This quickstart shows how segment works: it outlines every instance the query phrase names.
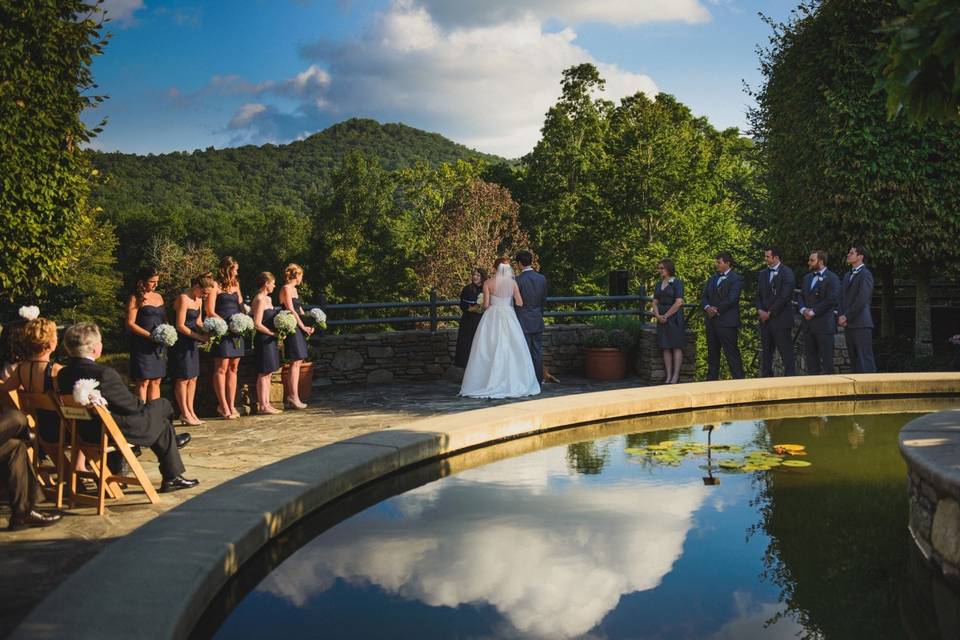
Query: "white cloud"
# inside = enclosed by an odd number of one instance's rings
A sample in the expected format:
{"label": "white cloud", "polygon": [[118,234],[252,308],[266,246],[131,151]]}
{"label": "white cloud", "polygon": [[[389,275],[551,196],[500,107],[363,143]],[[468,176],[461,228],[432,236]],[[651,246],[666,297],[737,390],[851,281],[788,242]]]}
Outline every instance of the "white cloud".
{"label": "white cloud", "polygon": [[805,635],[805,628],[788,615],[782,617],[773,625],[768,624],[774,617],[785,612],[786,608],[781,602],[767,603],[755,601],[751,594],[736,590],[733,595],[734,605],[737,615],[716,632],[710,636],[710,640],[740,640],[744,638],[763,638],[767,640],[794,640]]}
{"label": "white cloud", "polygon": [[229,126],[235,128],[246,126],[250,121],[258,115],[268,111],[268,106],[261,103],[247,103],[242,105],[232,119]]}
{"label": "white cloud", "polygon": [[611,23],[617,25],[637,25],[646,23],[676,21],[690,23],[702,23],[710,20],[710,12],[697,0],[592,0],[588,2],[581,0],[486,0],[482,2],[464,2],[460,0],[419,0],[421,4],[439,24],[460,26],[483,24],[492,24],[506,22],[524,14],[532,14],[540,20],[555,19],[568,24],[591,22]]}
{"label": "white cloud", "polygon": [[134,13],[144,8],[144,4],[143,0],[104,0],[103,4],[99,8],[105,12],[107,18],[111,20],[112,24],[117,25],[123,28],[133,26],[136,22]]}
{"label": "white cloud", "polygon": [[[239,135],[252,142],[282,142],[349,117],[370,117],[385,121],[396,121],[437,132],[481,150],[514,158],[531,150],[538,139],[545,112],[559,97],[563,69],[585,62],[596,63],[607,83],[607,96],[615,99],[641,91],[653,96],[658,90],[652,78],[599,61],[576,43],[576,32],[570,27],[554,33],[543,29],[541,16],[535,12],[549,3],[530,3],[530,10],[497,23],[444,27],[430,13],[440,9],[440,3],[413,4],[410,0],[396,0],[385,12],[378,14],[362,37],[347,42],[316,42],[301,49],[311,64],[304,73],[310,77],[299,94],[289,81],[245,85],[245,91],[259,95],[267,91],[303,101],[290,111],[267,110],[248,120]],[[608,20],[629,14],[635,20],[656,14],[668,19],[694,19],[697,11],[677,12],[658,0],[643,9],[629,9],[634,3],[610,1],[595,9],[576,9],[579,3],[563,2],[558,5],[567,18],[605,15]],[[677,0],[680,7],[701,7],[695,0]],[[513,6],[504,0],[498,6]]]}
{"label": "white cloud", "polygon": [[[550,638],[570,637],[586,633],[616,607],[622,595],[657,587],[679,557],[694,514],[706,496],[702,484],[605,486],[601,492],[566,482],[559,491],[542,493],[542,478],[566,474],[565,447],[538,452],[522,459],[497,463],[445,480],[442,487],[397,497],[396,506],[407,516],[404,520],[362,517],[331,530],[317,544],[309,545],[286,561],[258,587],[301,607],[340,578],[357,585],[372,584],[391,594],[439,607],[484,602],[495,607],[509,624],[522,634]],[[532,480],[537,469],[541,480]]]}

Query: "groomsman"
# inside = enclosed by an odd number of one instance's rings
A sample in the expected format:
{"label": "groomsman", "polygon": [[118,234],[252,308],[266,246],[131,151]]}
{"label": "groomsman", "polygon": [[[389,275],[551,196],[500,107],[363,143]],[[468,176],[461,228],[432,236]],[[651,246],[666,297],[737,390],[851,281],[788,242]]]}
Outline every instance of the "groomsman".
{"label": "groomsman", "polygon": [[738,344],[739,320],[739,300],[743,285],[743,278],[732,270],[732,257],[729,252],[723,251],[716,254],[715,261],[716,274],[707,281],[702,294],[701,302],[705,315],[706,335],[708,351],[708,367],[707,380],[718,380],[720,373],[720,353],[722,349],[731,374],[734,379],[741,379],[745,377]]}
{"label": "groomsman", "polygon": [[761,377],[772,377],[774,349],[779,352],[786,376],[796,375],[794,354],[791,336],[795,313],[793,306],[793,299],[796,282],[793,271],[781,262],[781,258],[778,248],[769,247],[764,250],[763,260],[768,266],[759,273],[755,304],[758,316],[761,347]]}
{"label": "groomsman", "polygon": [[810,255],[808,261],[810,272],[804,278],[799,296],[799,304],[803,330],[805,334],[805,352],[807,373],[813,375],[833,373],[834,338],[836,333],[836,311],[839,303],[841,283],[838,277],[826,267],[828,258],[826,251],[814,250]]}
{"label": "groomsman", "polygon": [[865,250],[862,246],[850,247],[847,257],[847,262],[852,268],[843,278],[839,309],[838,325],[845,328],[845,335],[852,373],[871,373],[876,372],[872,343],[873,324],[870,306],[873,294],[874,280],[872,273],[864,263],[867,258]]}

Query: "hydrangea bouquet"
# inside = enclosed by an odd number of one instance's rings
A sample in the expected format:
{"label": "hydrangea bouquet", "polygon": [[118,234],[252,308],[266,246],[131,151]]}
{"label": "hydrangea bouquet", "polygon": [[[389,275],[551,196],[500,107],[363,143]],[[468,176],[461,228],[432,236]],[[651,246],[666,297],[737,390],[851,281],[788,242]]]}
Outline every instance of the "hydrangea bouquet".
{"label": "hydrangea bouquet", "polygon": [[236,313],[229,319],[229,331],[234,337],[235,341],[239,338],[245,336],[250,340],[252,340],[255,328],[252,318],[244,313]]}
{"label": "hydrangea bouquet", "polygon": [[209,317],[204,320],[202,330],[211,338],[199,347],[205,351],[210,351],[215,345],[219,343],[223,336],[227,333],[228,329],[227,323],[220,318],[214,317]]}
{"label": "hydrangea bouquet", "polygon": [[322,329],[326,329],[327,316],[323,310],[318,307],[313,307],[315,308],[310,309],[308,313],[312,318],[316,326]]}
{"label": "hydrangea bouquet", "polygon": [[294,334],[297,328],[297,323],[293,314],[288,310],[283,310],[276,315],[274,319],[274,328],[280,341],[284,340],[287,336]]}
{"label": "hydrangea bouquet", "polygon": [[172,347],[176,342],[178,338],[177,331],[172,325],[164,323],[156,326],[151,333],[151,339],[155,342],[166,347]]}

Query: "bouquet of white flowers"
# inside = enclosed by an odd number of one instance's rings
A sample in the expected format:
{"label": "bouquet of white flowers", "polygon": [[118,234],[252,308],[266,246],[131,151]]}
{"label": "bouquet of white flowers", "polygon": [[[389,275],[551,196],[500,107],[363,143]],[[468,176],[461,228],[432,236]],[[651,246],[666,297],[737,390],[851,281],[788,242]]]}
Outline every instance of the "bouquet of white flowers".
{"label": "bouquet of white flowers", "polygon": [[74,400],[84,406],[101,406],[106,407],[107,403],[98,389],[100,382],[93,379],[80,379],[75,382],[72,393]]}
{"label": "bouquet of white flowers", "polygon": [[18,311],[18,315],[22,318],[29,321],[36,319],[40,314],[40,309],[36,306],[21,306]]}
{"label": "bouquet of white flowers", "polygon": [[228,329],[227,323],[220,318],[214,317],[208,317],[203,321],[202,331],[211,338],[199,347],[205,351],[210,351],[215,345],[219,343],[223,336],[227,333]]}
{"label": "bouquet of white flowers", "polygon": [[297,328],[297,323],[293,314],[288,310],[283,310],[274,317],[274,327],[279,340],[283,341],[286,337],[295,333]]}
{"label": "bouquet of white flowers", "polygon": [[236,313],[229,319],[229,330],[233,337],[235,345],[239,346],[239,340],[245,336],[251,341],[255,332],[255,327],[252,318],[244,313]]}
{"label": "bouquet of white flowers", "polygon": [[176,342],[178,338],[177,331],[172,325],[163,323],[156,326],[151,333],[151,339],[158,344],[168,347],[172,347]]}
{"label": "bouquet of white flowers", "polygon": [[326,325],[327,317],[324,311],[317,307],[313,307],[315,308],[310,309],[308,313],[312,318],[316,326],[320,327],[322,329],[326,329]]}

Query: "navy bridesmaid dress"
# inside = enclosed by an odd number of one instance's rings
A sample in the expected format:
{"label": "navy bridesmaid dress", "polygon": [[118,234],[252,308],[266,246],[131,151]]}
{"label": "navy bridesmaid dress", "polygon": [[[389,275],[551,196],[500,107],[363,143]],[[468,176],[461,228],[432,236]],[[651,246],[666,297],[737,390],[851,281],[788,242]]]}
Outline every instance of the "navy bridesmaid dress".
{"label": "navy bridesmaid dress", "polygon": [[[284,351],[285,359],[293,361],[306,359],[308,354],[306,336],[303,331],[298,325],[295,332],[284,339]],[[293,298],[293,306],[299,316],[303,317],[303,308],[299,298]]]}
{"label": "navy bridesmaid dress", "polygon": [[[281,363],[279,353],[279,344],[276,336],[269,336],[258,331],[255,335],[254,341],[255,351],[255,357],[258,373],[262,374],[271,373],[281,368]],[[263,314],[262,324],[270,330],[275,330],[274,319],[281,309],[277,308],[266,308]]]}
{"label": "navy bridesmaid dress", "polygon": [[[199,342],[193,338],[178,332],[178,340],[170,350],[169,357],[170,376],[174,379],[191,379],[199,376]],[[200,315],[200,309],[187,309],[184,325],[196,332],[200,331],[198,320]]]}
{"label": "navy bridesmaid dress", "polygon": [[[685,344],[685,324],[683,311],[682,307],[663,324],[656,323],[658,344],[662,349],[682,349]],[[664,287],[662,281],[657,282],[654,292],[654,297],[657,303],[658,312],[663,315],[672,307],[676,300],[684,297],[684,289],[682,281],[678,278],[672,278],[673,282],[668,282]]]}
{"label": "navy bridesmaid dress", "polygon": [[[131,344],[130,365],[129,369],[131,380],[141,380],[163,378],[166,374],[165,347],[148,338],[133,333]],[[150,333],[159,325],[163,323],[164,317],[164,310],[163,306],[143,305],[138,310],[135,323]]]}
{"label": "navy bridesmaid dress", "polygon": [[[213,349],[213,356],[221,358],[235,358],[244,356],[244,338],[228,332]],[[229,325],[230,319],[233,315],[243,312],[237,292],[229,293],[217,293],[215,304],[215,312]]]}

